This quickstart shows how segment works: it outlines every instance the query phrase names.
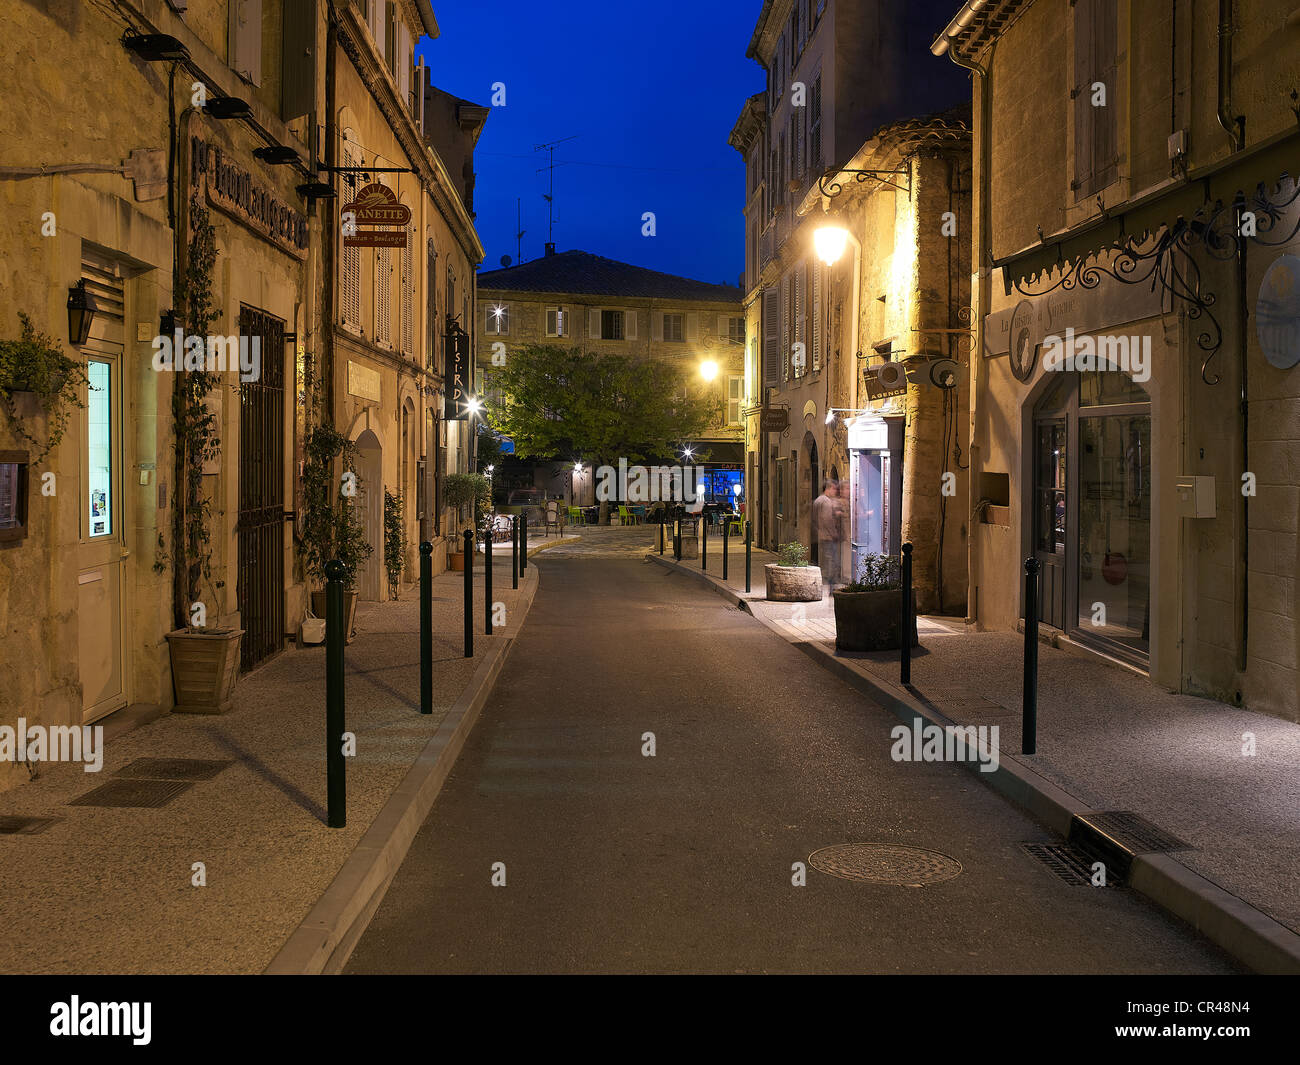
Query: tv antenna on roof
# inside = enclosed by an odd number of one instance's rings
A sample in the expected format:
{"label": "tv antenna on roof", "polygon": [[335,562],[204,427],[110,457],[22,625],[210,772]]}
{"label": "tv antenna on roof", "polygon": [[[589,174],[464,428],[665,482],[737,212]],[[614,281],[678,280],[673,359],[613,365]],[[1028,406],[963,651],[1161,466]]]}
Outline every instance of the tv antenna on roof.
{"label": "tv antenna on roof", "polygon": [[521,213],[521,198],[517,198],[517,231],[516,235],[517,245],[517,251],[516,260],[522,263],[521,240],[526,231],[522,228]]}
{"label": "tv antenna on roof", "polygon": [[573,135],[568,137],[534,146],[534,151],[545,151],[549,154],[547,167],[539,168],[536,172],[540,173],[544,169],[549,170],[549,192],[543,196],[548,201],[548,243],[553,242],[554,208],[554,194],[553,173],[555,166],[553,155],[555,147],[559,144],[575,139],[579,135]]}

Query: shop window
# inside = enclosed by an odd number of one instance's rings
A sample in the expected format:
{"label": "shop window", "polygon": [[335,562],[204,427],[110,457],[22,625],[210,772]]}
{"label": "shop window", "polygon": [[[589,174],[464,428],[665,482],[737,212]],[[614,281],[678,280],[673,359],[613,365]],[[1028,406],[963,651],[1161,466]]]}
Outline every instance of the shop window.
{"label": "shop window", "polygon": [[87,507],[88,537],[93,538],[111,536],[114,532],[114,495],[112,454],[114,443],[112,436],[112,421],[111,366],[106,362],[90,359],[87,365],[88,387],[86,412],[88,439],[87,495],[84,502]]}
{"label": "shop window", "polygon": [[21,540],[26,537],[28,529],[27,509],[28,453],[24,451],[0,451],[0,542]]}

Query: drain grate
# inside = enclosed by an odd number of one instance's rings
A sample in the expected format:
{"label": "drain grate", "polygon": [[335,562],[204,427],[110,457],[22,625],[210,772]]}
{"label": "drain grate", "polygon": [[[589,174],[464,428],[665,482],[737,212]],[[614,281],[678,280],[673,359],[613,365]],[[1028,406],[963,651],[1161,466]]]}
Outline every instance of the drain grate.
{"label": "drain grate", "polygon": [[187,789],[193,786],[191,782],[148,779],[116,778],[68,803],[68,805],[113,808],[155,808],[165,806]]}
{"label": "drain grate", "polygon": [[1131,854],[1135,854],[1194,849],[1190,845],[1155,825],[1133,812],[1122,811],[1099,811],[1077,816],[1077,820],[1108,837]]}
{"label": "drain grate", "polygon": [[962,864],[953,857],[930,850],[889,844],[856,843],[829,846],[818,850],[809,856],[809,863],[821,872],[843,879],[891,885],[918,887],[951,879],[963,872]]}
{"label": "drain grate", "polygon": [[0,834],[13,835],[31,835],[40,833],[60,819],[39,817],[11,815],[0,815]]}
{"label": "drain grate", "polygon": [[203,781],[212,779],[224,769],[234,763],[230,760],[142,757],[134,760],[113,775],[119,778],[142,778],[164,780]]}
{"label": "drain grate", "polygon": [[[1021,843],[1021,847],[1026,853],[1044,865],[1061,880],[1072,886],[1092,886],[1092,865],[1096,859],[1081,848],[1068,844]],[[1118,886],[1116,881],[1108,872],[1106,886]]]}

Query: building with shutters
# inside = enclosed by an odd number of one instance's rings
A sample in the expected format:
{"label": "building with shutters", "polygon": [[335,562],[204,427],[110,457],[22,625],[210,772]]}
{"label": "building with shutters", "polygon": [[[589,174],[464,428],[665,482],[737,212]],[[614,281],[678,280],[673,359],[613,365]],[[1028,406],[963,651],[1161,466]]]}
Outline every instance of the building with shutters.
{"label": "building with shutters", "polygon": [[[193,608],[176,594],[177,443],[171,408],[180,375],[154,366],[159,337],[171,337],[202,231],[211,225],[213,264],[187,284],[211,293],[210,337],[257,342],[257,371],[222,368],[207,403],[217,423],[219,446],[203,465],[202,485],[210,506],[211,578],[200,593],[208,628],[242,627],[242,671],[267,661],[293,640],[308,591],[295,547],[304,412],[299,387],[310,364],[332,381],[334,421],[361,443],[368,429],[379,442],[371,484],[407,494],[411,541],[439,527],[434,471],[454,462],[462,436],[440,425],[442,340],[448,311],[472,323],[473,271],[481,256],[468,206],[473,144],[484,115],[463,101],[440,99],[426,137],[410,46],[419,34],[438,32],[427,2],[382,6],[308,0],[108,0],[65,19],[39,5],[8,5],[0,15],[0,54],[6,71],[29,71],[58,54],[64,74],[7,77],[0,122],[7,149],[0,171],[0,260],[9,265],[0,339],[18,339],[20,311],[87,370],[61,444],[41,457],[50,424],[34,399],[16,399],[17,420],[0,416],[0,662],[24,662],[0,692],[0,724],[78,725],[115,714],[138,721],[175,702],[166,637]],[[365,163],[405,167],[397,194],[413,211],[407,241],[376,271],[374,249],[362,249],[357,286],[337,278],[342,171],[330,170],[329,144],[350,146]],[[69,300],[95,304],[86,338],[71,336]],[[27,780],[27,768],[2,762],[0,790]],[[364,287],[344,320],[338,290]],[[440,160],[442,146],[455,161],[455,178]],[[94,78],[64,76],[68,70],[96,71]]]}
{"label": "building with shutters", "polygon": [[[717,483],[705,486],[712,497],[741,479],[743,438],[745,325],[738,286],[677,277],[578,250],[558,252],[549,243],[543,258],[478,274],[477,361],[481,370],[513,348],[528,344],[554,345],[596,354],[617,353],[666,359],[681,367],[683,387],[714,390],[723,413],[719,423],[685,446],[710,456],[704,465],[716,474]],[[567,462],[537,466],[538,488],[573,499],[574,486],[568,483]],[[589,502],[594,487],[589,480],[576,486],[577,502]],[[700,374],[707,363],[717,372],[710,381]]]}
{"label": "building with shutters", "polygon": [[1121,0],[991,0],[952,9],[932,49],[974,74],[975,225],[971,234],[980,277],[973,293],[980,356],[971,360],[972,423],[968,450],[973,498],[969,616],[986,628],[1014,629],[1025,615],[1024,558],[1039,564],[1038,615],[1056,642],[1146,673],[1154,683],[1300,721],[1296,596],[1300,401],[1300,144],[1292,73],[1300,68],[1300,32],[1286,0],[1141,6]]}
{"label": "building with shutters", "polygon": [[[907,538],[916,544],[918,600],[923,609],[954,609],[964,602],[964,476],[944,439],[960,416],[950,398],[930,394],[926,365],[957,351],[955,327],[963,299],[963,255],[930,212],[940,204],[961,211],[964,122],[946,112],[970,96],[965,76],[935,66],[927,49],[933,33],[926,20],[944,5],[820,0],[776,0],[763,6],[747,52],[767,73],[767,91],[746,101],[729,140],[746,161],[746,316],[750,330],[751,404],[746,447],[757,488],[756,539],[767,548],[795,540],[812,547],[811,504],[828,478],[850,487],[852,520],[839,569],[852,573],[863,551],[893,551]],[[906,392],[882,413],[866,398],[866,380],[886,360],[908,363]],[[848,229],[853,237],[843,257],[832,267],[815,254],[814,232],[828,223]],[[762,432],[760,409],[777,412],[787,429]],[[944,472],[953,472],[960,503],[940,494]],[[850,171],[889,171],[868,179]]]}

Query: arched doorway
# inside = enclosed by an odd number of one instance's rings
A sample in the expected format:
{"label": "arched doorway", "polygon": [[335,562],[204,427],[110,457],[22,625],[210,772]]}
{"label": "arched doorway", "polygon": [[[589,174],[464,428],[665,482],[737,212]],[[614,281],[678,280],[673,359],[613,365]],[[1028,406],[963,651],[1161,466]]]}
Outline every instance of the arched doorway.
{"label": "arched doorway", "polygon": [[386,584],[381,578],[383,567],[383,500],[382,447],[375,433],[367,428],[357,439],[357,474],[360,484],[358,499],[366,540],[374,547],[371,555],[362,566],[357,580],[357,591],[360,600],[379,601],[383,596]]}
{"label": "arched doorway", "polygon": [[1032,422],[1032,498],[1027,502],[1034,556],[1040,561],[1039,619],[1145,667],[1150,643],[1152,409],[1148,392],[1117,369],[1062,374],[1035,404]]}
{"label": "arched doorway", "polygon": [[812,515],[812,503],[821,490],[818,446],[811,432],[806,432],[802,442],[799,466],[802,475],[799,480],[797,512],[798,518],[798,534],[800,541],[809,548],[810,561],[815,565],[818,561],[818,546]]}

